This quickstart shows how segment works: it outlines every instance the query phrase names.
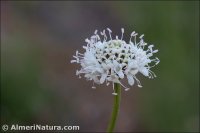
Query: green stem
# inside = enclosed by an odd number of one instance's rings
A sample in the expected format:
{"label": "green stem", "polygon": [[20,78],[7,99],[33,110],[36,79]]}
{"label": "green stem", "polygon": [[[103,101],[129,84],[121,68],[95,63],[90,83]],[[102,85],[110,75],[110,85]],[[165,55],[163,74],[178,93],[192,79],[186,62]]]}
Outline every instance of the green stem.
{"label": "green stem", "polygon": [[115,127],[118,114],[120,105],[121,92],[121,88],[120,84],[116,83],[114,83],[114,90],[116,94],[117,92],[117,95],[114,95],[114,102],[112,114],[109,124],[108,129],[107,127],[107,132],[111,133],[112,131],[113,133],[114,127]]}

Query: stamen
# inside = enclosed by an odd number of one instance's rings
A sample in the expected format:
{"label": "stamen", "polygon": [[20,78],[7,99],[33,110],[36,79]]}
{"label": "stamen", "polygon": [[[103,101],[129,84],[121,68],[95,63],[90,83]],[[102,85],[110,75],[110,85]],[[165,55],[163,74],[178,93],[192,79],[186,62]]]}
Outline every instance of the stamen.
{"label": "stamen", "polygon": [[153,71],[149,70],[149,71],[152,75],[153,77],[157,77]]}
{"label": "stamen", "polygon": [[86,37],[85,42],[90,43],[90,40],[87,38]]}
{"label": "stamen", "polygon": [[79,52],[76,50],[76,54],[77,56]]}
{"label": "stamen", "polygon": [[159,50],[155,50],[151,53],[157,53],[158,51]]}
{"label": "stamen", "polygon": [[131,34],[130,41],[128,42],[132,42],[132,37],[134,36],[135,32],[134,30]]}
{"label": "stamen", "polygon": [[92,89],[96,89],[96,87],[94,86],[92,86]]}
{"label": "stamen", "polygon": [[73,63],[77,62],[77,60],[71,60],[71,63]]}
{"label": "stamen", "polygon": [[118,94],[115,92],[114,86],[114,81],[113,83],[113,90],[114,92],[111,94],[116,95]]}
{"label": "stamen", "polygon": [[125,28],[121,28],[122,36],[121,37],[121,41],[123,39],[124,29]]}
{"label": "stamen", "polygon": [[79,58],[76,56],[72,56],[77,59]]}
{"label": "stamen", "polygon": [[148,69],[149,73],[149,78],[153,78],[153,75]]}
{"label": "stamen", "polygon": [[84,50],[85,49],[89,48],[87,46],[83,46]]}
{"label": "stamen", "polygon": [[106,81],[107,82],[106,84],[108,87],[110,83]]}
{"label": "stamen", "polygon": [[99,35],[96,35],[97,40],[101,40],[100,39]]}
{"label": "stamen", "polygon": [[149,45],[148,48],[150,49],[155,46],[153,45]]}
{"label": "stamen", "polygon": [[97,34],[98,30],[95,30],[94,34]]}
{"label": "stamen", "polygon": [[116,36],[117,41],[118,40],[118,36]]}
{"label": "stamen", "polygon": [[104,37],[104,43],[107,39],[107,37],[105,33],[105,31],[104,29],[102,33],[101,31],[101,35],[105,36]]}
{"label": "stamen", "polygon": [[109,32],[110,38],[112,41],[112,36],[111,35],[112,31],[108,28],[107,29]]}
{"label": "stamen", "polygon": [[112,32],[108,27],[107,29],[111,34]]}
{"label": "stamen", "polygon": [[139,34],[137,33],[135,34],[134,34],[135,46],[136,44],[136,36]]}
{"label": "stamen", "polygon": [[143,34],[138,38],[142,39],[144,36],[144,34]]}
{"label": "stamen", "polygon": [[111,94],[115,95],[119,95],[117,93],[114,92]]}
{"label": "stamen", "polygon": [[131,34],[131,36],[134,36],[135,32],[134,30]]}
{"label": "stamen", "polygon": [[138,85],[138,87],[140,87],[141,89],[142,86],[140,82],[136,77],[135,75],[132,76],[135,78]]}
{"label": "stamen", "polygon": [[156,57],[157,61],[156,60],[156,65],[161,61]]}
{"label": "stamen", "polygon": [[125,87],[119,80],[119,84],[124,88],[125,88],[125,92],[126,91],[130,90],[130,88]]}
{"label": "stamen", "polygon": [[78,54],[83,56],[85,54],[78,53]]}

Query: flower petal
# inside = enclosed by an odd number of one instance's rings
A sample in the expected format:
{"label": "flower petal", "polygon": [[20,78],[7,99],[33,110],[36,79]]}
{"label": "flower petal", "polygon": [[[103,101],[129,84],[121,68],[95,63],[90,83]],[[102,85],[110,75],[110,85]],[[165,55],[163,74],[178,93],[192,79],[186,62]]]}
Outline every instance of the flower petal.
{"label": "flower petal", "polygon": [[132,85],[130,86],[134,85],[134,81],[133,76],[132,77],[129,73],[127,76],[127,77],[129,85]]}
{"label": "flower petal", "polygon": [[130,73],[133,75],[136,75],[138,73],[138,69],[133,69],[131,71],[130,69]]}
{"label": "flower petal", "polygon": [[144,67],[139,70],[144,76],[149,76],[149,72],[147,68]]}
{"label": "flower petal", "polygon": [[125,78],[124,77],[124,75],[121,69],[117,74],[118,74],[121,79]]}
{"label": "flower petal", "polygon": [[102,74],[102,75],[100,79],[100,84],[103,84],[107,76],[107,74]]}

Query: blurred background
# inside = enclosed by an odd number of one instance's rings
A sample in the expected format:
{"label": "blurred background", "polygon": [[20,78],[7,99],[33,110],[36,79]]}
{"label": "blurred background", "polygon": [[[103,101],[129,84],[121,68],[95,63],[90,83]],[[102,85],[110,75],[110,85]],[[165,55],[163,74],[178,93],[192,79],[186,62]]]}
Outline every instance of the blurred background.
{"label": "blurred background", "polygon": [[160,49],[156,56],[161,60],[160,64],[153,69],[157,76],[154,80],[149,79],[141,75],[138,76],[144,88],[138,88],[135,84],[129,92],[122,91],[122,98],[120,112],[115,131],[122,132],[182,132],[184,131],[191,132],[199,131],[199,1],[171,1],[167,2],[151,1],[128,1],[124,2],[120,1],[106,2],[87,2],[53,1],[11,2],[1,1],[1,124],[22,124],[26,125],[37,124],[60,125],[76,125],[80,126],[80,131],[94,132],[95,131],[105,131],[111,114],[113,101],[112,86],[98,85],[96,90],[91,89],[93,82],[87,82],[84,78],[80,79],[75,75],[75,71],[81,67],[76,64],[71,64],[70,61],[76,50],[83,52],[82,45],[85,44],[84,40],[92,35],[95,29],[102,30],[108,27],[113,31],[113,36],[121,34],[120,28],[125,28],[125,39],[128,40],[132,31],[134,30],[140,34],[145,34],[144,38],[146,42],[155,44],[155,48]]}

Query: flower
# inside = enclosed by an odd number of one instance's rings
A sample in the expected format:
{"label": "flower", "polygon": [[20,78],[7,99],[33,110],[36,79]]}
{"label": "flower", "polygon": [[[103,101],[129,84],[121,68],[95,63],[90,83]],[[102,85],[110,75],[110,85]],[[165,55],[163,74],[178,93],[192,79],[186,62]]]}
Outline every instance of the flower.
{"label": "flower", "polygon": [[[71,63],[77,63],[81,65],[81,69],[76,71],[76,75],[78,75],[80,79],[82,73],[87,80],[93,80],[93,84],[92,88],[95,88],[94,83],[99,84],[103,84],[105,81],[108,86],[111,82],[114,86],[114,83],[119,83],[124,87],[126,91],[130,89],[124,86],[121,82],[122,79],[127,78],[130,86],[134,86],[136,80],[138,87],[142,87],[140,82],[136,76],[139,72],[140,73],[149,78],[153,78],[157,76],[150,69],[159,63],[159,59],[156,57],[152,59],[153,54],[158,52],[158,50],[153,50],[154,45],[149,45],[147,48],[146,44],[143,39],[144,34],[139,37],[139,42],[136,41],[138,35],[134,30],[131,34],[129,44],[123,40],[124,28],[121,29],[122,34],[120,39],[116,35],[116,39],[112,39],[112,35],[111,34],[112,32],[108,27],[107,30],[109,33],[109,40],[106,34],[104,29],[100,34],[102,35],[102,40],[100,37],[97,30],[95,30],[94,35],[92,35],[90,39],[86,39],[85,42],[87,43],[83,48],[85,49],[85,53],[81,54],[77,50],[73,60],[71,60]],[[113,94],[116,95],[115,91]],[[132,42],[132,38],[134,38],[133,40]]]}

